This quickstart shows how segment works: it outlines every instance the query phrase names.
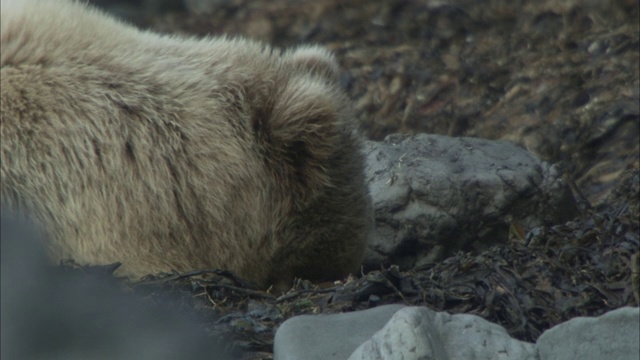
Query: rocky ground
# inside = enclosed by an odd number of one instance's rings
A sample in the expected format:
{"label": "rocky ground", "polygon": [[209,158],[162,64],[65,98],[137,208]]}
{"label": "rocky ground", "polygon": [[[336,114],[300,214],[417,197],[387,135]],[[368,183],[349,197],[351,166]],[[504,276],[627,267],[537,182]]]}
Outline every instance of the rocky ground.
{"label": "rocky ground", "polygon": [[441,312],[476,314],[505,327],[513,337],[534,342],[543,330],[578,315],[598,315],[623,305],[639,305],[639,250],[640,99],[638,5],[635,0],[493,1],[452,0],[318,1],[278,0],[204,0],[164,1],[142,0],[135,2],[106,2],[111,10],[142,27],[168,33],[204,35],[239,34],[281,46],[312,42],[321,44],[335,51],[344,70],[341,81],[353,101],[357,120],[367,137],[378,141],[393,132],[470,136],[513,141],[545,160],[562,166],[582,213],[571,221],[530,233],[514,225],[509,240],[482,253],[459,253],[440,263],[403,272],[391,267],[333,284],[312,284],[302,280],[289,293],[280,297],[250,288],[225,272],[205,271],[151,278],[131,288],[152,297],[170,293],[182,294],[184,309],[197,312],[208,325],[212,337],[228,337],[228,349],[248,359],[271,359],[274,330],[285,319],[298,314],[346,312],[389,303],[424,305]]}

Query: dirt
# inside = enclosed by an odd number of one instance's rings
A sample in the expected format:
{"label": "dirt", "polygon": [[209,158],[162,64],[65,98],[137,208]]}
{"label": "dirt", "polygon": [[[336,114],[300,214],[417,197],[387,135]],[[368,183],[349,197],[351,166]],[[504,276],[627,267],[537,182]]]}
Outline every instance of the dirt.
{"label": "dirt", "polygon": [[387,268],[334,284],[312,284],[301,280],[289,294],[281,297],[248,288],[238,280],[208,272],[156,278],[132,287],[148,296],[168,292],[183,294],[186,306],[202,313],[212,335],[230,337],[229,347],[247,359],[272,359],[273,332],[282,321],[297,314],[351,311],[387,303],[417,304],[454,313],[472,313],[503,325],[514,337],[532,342],[547,328],[576,316],[595,315],[626,305],[639,306],[639,239],[640,107],[638,2],[634,0],[589,1],[575,0],[530,2],[497,0],[381,1],[218,0],[208,11],[183,5],[167,7],[166,2],[140,1],[137,8],[116,3],[109,5],[142,27],[166,33],[192,34],[198,36],[241,35],[282,46],[316,42],[334,50],[344,70],[340,80],[353,101],[356,119],[367,137],[378,140],[393,132],[417,132],[511,140],[547,161],[560,164],[566,172],[582,211],[580,216],[565,224],[524,233],[515,223],[509,242],[480,254],[460,253],[437,265],[405,272]]}

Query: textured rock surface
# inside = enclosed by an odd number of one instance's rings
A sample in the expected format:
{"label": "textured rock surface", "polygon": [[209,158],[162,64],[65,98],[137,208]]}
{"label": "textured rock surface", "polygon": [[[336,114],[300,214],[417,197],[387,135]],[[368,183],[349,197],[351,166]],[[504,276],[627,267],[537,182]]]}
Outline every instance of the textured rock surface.
{"label": "textured rock surface", "polygon": [[307,315],[294,317],[284,322],[277,331],[274,342],[274,359],[283,360],[296,360],[303,359],[312,360],[345,359],[361,344],[368,339],[386,323],[393,314],[403,307],[402,305],[387,305],[363,311],[331,315],[323,315],[311,316]]}
{"label": "textured rock surface", "polygon": [[443,312],[436,312],[424,307],[407,307],[396,312],[388,323],[369,340],[364,343],[350,356],[348,360],[419,359],[436,359],[440,360],[451,359],[506,359],[521,360],[536,359],[534,345],[516,340],[511,338],[503,327],[489,322],[479,317],[471,315],[453,315]]}
{"label": "textured rock surface", "polygon": [[[605,359],[636,360],[640,352],[640,309],[629,307],[618,309],[596,318],[576,318],[554,327],[543,334],[535,345],[511,338],[503,327],[489,322],[477,316],[464,314],[452,315],[445,312],[436,312],[424,307],[399,307],[394,305],[357,312],[325,316],[301,316],[290,319],[278,330],[275,342],[275,360],[292,359],[328,359],[371,360],[448,360],[452,359],[521,360],[600,360]],[[364,338],[360,346],[354,344]]]}
{"label": "textured rock surface", "polygon": [[599,317],[579,317],[554,327],[542,334],[537,342],[537,346],[541,360],[568,360],[573,359],[594,360],[605,359],[628,360],[637,360],[640,356],[640,308],[626,307],[606,313]]}
{"label": "textured rock surface", "polygon": [[435,260],[458,249],[476,248],[481,249],[494,242],[507,240],[511,222],[518,223],[526,229],[544,224],[556,224],[572,218],[576,212],[575,203],[568,188],[561,180],[561,172],[555,167],[540,160],[527,151],[508,142],[469,138],[459,138],[422,134],[413,136],[396,134],[388,136],[383,142],[368,142],[366,172],[376,212],[376,229],[365,259],[365,266],[378,267],[379,263],[396,264],[406,268]]}

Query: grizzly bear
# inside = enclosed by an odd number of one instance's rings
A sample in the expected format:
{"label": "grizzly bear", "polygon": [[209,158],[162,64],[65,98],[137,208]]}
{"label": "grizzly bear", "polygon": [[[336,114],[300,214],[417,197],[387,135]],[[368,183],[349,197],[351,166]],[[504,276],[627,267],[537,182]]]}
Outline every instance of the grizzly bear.
{"label": "grizzly bear", "polygon": [[34,217],[49,232],[49,252],[54,260],[70,258],[86,264],[122,263],[120,274],[135,278],[151,273],[217,268],[230,270],[258,286],[286,289],[295,277],[321,281],[339,278],[358,270],[372,223],[371,204],[363,173],[364,158],[345,94],[339,89],[339,68],[333,55],[319,47],[305,46],[283,51],[251,40],[223,38],[184,38],[137,30],[81,3],[64,0],[3,0],[1,4],[1,137],[0,190],[3,205]]}

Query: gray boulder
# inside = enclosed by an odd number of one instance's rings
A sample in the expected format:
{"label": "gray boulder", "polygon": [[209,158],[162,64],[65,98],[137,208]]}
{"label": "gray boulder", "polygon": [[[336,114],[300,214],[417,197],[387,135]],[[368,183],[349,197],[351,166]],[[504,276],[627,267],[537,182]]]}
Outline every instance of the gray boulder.
{"label": "gray boulder", "polygon": [[471,315],[453,315],[443,312],[436,312],[424,307],[406,307],[396,312],[387,324],[370,339],[362,344],[348,359],[353,360],[383,360],[398,359],[411,360],[482,359],[491,360],[495,359],[532,360],[536,359],[534,345],[511,338],[503,327],[489,322],[477,316]]}
{"label": "gray boulder", "polygon": [[343,314],[294,317],[286,321],[277,332],[274,347],[274,360],[292,359],[407,360],[499,359],[506,360],[566,360],[637,359],[640,354],[640,309],[629,307],[615,310],[596,318],[576,318],[556,326],[542,334],[535,345],[511,338],[503,327],[489,322],[477,316],[464,314],[453,315],[443,312],[436,312],[424,307],[405,307],[396,305]]}
{"label": "gray boulder", "polygon": [[638,360],[640,356],[640,309],[636,307],[625,307],[607,313],[599,317],[578,317],[549,329],[540,336],[537,342],[537,347],[541,360],[568,360],[572,359],[591,360],[607,359],[626,360]]}
{"label": "gray boulder", "polygon": [[394,313],[405,306],[399,305],[388,305],[362,311],[331,315],[307,315],[297,316],[287,320],[278,328],[274,342],[274,359],[285,360],[327,360],[332,359],[341,360],[345,359],[359,346],[387,323]]}
{"label": "gray boulder", "polygon": [[5,359],[46,359],[50,360],[111,359],[133,360],[231,358],[225,353],[221,352],[221,344],[212,344],[212,339],[206,335],[204,326],[191,316],[178,312],[172,303],[158,303],[126,293],[120,283],[106,273],[91,274],[50,265],[45,250],[45,236],[34,224],[20,217],[10,216],[3,210],[0,216],[1,271],[0,294],[0,339],[0,358]]}
{"label": "gray boulder", "polygon": [[367,268],[378,268],[380,264],[397,264],[403,269],[435,261],[459,249],[484,249],[493,244],[507,239],[511,223],[516,223],[528,229],[538,226],[561,223],[575,216],[577,209],[572,194],[561,178],[561,173],[557,167],[543,162],[525,150],[505,141],[495,141],[473,138],[454,138],[436,135],[420,134],[414,136],[397,134],[388,136],[383,142],[366,142],[367,157],[366,174],[375,209],[376,228],[363,262]]}

